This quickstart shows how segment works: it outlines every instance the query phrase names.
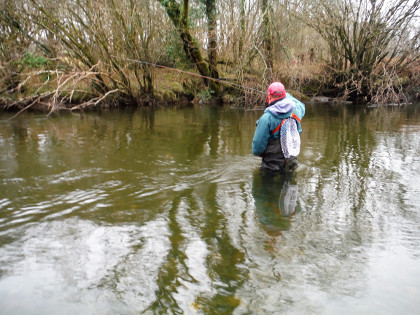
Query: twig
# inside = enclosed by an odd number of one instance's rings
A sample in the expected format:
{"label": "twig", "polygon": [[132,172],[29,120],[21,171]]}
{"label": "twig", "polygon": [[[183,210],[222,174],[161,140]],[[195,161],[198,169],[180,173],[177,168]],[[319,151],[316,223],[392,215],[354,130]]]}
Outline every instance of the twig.
{"label": "twig", "polygon": [[110,91],[109,91],[102,96],[100,97],[95,98],[83,103],[71,108],[70,111],[71,111],[83,108],[89,106],[95,106],[102,101],[109,95],[116,92],[120,91],[119,89],[115,89]]}
{"label": "twig", "polygon": [[47,92],[39,96],[31,103],[22,109],[12,117],[8,119],[11,120],[15,118],[23,112],[31,107],[36,103],[40,101],[43,97],[47,97],[47,96],[52,94],[52,92]]}

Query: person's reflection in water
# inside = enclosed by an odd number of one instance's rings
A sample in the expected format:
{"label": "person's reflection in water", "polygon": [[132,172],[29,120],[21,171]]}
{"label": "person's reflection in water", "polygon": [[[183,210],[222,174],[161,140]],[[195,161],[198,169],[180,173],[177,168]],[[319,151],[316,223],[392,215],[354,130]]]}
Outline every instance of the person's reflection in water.
{"label": "person's reflection in water", "polygon": [[279,173],[275,173],[257,169],[254,173],[252,191],[256,208],[257,216],[268,235],[275,237],[282,235],[283,232],[289,229],[294,215],[299,212],[301,208],[298,198],[298,186],[294,180],[294,176],[292,171]]}

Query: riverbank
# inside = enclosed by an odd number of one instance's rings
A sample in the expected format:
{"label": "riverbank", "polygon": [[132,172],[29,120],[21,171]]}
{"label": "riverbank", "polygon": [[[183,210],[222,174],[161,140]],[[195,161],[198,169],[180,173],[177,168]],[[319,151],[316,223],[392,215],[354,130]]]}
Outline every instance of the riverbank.
{"label": "riverbank", "polygon": [[[220,94],[216,95],[207,87],[203,78],[196,74],[192,68],[186,71],[175,69],[154,69],[149,84],[148,91],[132,76],[125,89],[112,85],[113,79],[106,81],[102,88],[97,83],[97,72],[54,71],[46,69],[28,69],[16,78],[13,86],[0,94],[0,111],[8,111],[12,112],[31,111],[50,113],[60,111],[97,110],[109,108],[186,105],[191,104],[195,105],[208,104],[228,105],[240,108],[253,108],[258,107],[265,103],[266,91],[266,84],[264,79],[259,76],[257,72],[244,75],[240,81],[230,71],[219,71],[224,77],[217,80],[221,88]],[[346,103],[351,102],[345,92],[327,81],[328,75],[320,64],[316,65],[300,64],[302,65],[290,65],[278,74],[279,80],[285,83],[288,92],[304,102],[318,103],[329,102]],[[420,100],[420,88],[415,80],[410,80],[407,76],[404,86],[400,86],[401,97],[396,99],[395,103],[406,103]]]}
{"label": "riverbank", "polygon": [[[39,75],[23,74],[16,87],[0,95],[0,111],[25,111],[52,112],[62,110],[89,110],[109,108],[161,106],[170,106],[188,104],[198,105],[207,104],[232,105],[238,107],[253,107],[265,103],[266,87],[257,76],[247,75],[241,83],[231,75],[217,80],[221,87],[220,95],[215,95],[206,85],[202,78],[194,76],[196,73],[186,74],[180,74],[175,71],[159,70],[154,70],[153,88],[146,92],[133,81],[130,85],[131,87],[130,93],[120,88],[108,89],[104,91],[95,90],[93,80],[89,82],[84,81],[70,82],[61,86],[58,82],[68,80],[72,74],[63,73],[61,78],[50,76],[47,81],[44,77],[46,71],[39,71]],[[287,89],[290,93],[303,100],[310,100],[308,96],[297,90]]]}

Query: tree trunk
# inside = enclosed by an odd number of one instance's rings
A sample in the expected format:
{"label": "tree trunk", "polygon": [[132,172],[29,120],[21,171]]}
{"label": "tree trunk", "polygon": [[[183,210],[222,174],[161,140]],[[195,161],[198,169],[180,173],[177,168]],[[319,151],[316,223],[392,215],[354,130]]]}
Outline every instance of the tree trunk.
{"label": "tree trunk", "polygon": [[[188,22],[188,0],[183,0],[183,10],[182,15],[180,7],[175,0],[158,0],[165,9],[169,17],[173,23],[177,30],[183,43],[183,48],[187,56],[196,66],[199,72],[203,76],[208,77],[212,77],[211,72],[208,65],[205,60],[204,60],[200,51],[190,32]],[[214,81],[205,78],[204,81],[207,86],[218,96],[220,92],[220,88],[218,83]]]}
{"label": "tree trunk", "polygon": [[242,58],[244,41],[245,31],[245,0],[241,0],[240,17],[240,29],[239,48],[239,58]]}
{"label": "tree trunk", "polygon": [[207,35],[208,41],[208,52],[209,66],[210,72],[212,77],[218,79],[219,75],[217,69],[217,31],[216,8],[216,0],[205,0],[208,31]]}
{"label": "tree trunk", "polygon": [[273,55],[272,40],[272,36],[271,21],[269,11],[268,0],[262,0],[261,7],[262,12],[263,16],[263,45],[265,56],[265,61],[268,72],[266,76],[267,80],[271,82],[273,77]]}

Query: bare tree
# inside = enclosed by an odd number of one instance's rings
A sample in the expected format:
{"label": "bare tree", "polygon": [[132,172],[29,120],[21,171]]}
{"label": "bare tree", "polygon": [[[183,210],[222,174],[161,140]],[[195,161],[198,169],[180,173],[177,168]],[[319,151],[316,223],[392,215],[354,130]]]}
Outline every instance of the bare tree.
{"label": "bare tree", "polygon": [[[128,104],[138,104],[156,97],[155,81],[170,81],[169,77],[157,76],[156,64],[167,65],[166,76],[170,66],[177,75],[194,66],[214,96],[221,96],[220,74],[226,82],[234,82],[227,91],[240,90],[244,100],[251,104],[264,102],[261,92],[270,80],[281,80],[290,88],[301,91],[310,86],[324,84],[353,99],[371,99],[382,102],[388,99],[398,100],[405,83],[400,79],[402,71],[419,60],[420,35],[417,29],[411,27],[418,15],[420,0],[398,0],[394,2],[375,0],[322,0],[314,2],[309,0],[250,1],[238,0],[110,0],[103,2],[95,0],[65,0],[58,2],[50,0],[0,0],[0,92],[15,97],[29,97],[21,103],[25,106],[53,96],[53,104],[77,99],[85,105],[94,104],[103,101]],[[187,86],[196,89],[197,83],[189,76],[187,85],[176,84],[178,89]],[[324,67],[327,61],[329,71]]]}
{"label": "bare tree", "polygon": [[366,99],[371,97],[374,89],[372,76],[380,66],[391,67],[401,70],[419,57],[419,34],[415,34],[413,38],[409,36],[410,29],[420,7],[420,0],[399,0],[395,2],[372,0],[323,0],[318,2],[306,1],[300,7],[302,20],[318,31],[328,44],[330,51],[330,64],[336,75],[336,81],[352,99]]}
{"label": "bare tree", "polygon": [[[155,61],[151,57],[158,54],[151,53],[152,48],[156,51],[160,50],[158,31],[156,21],[161,9],[149,0],[144,0],[140,3],[134,0],[125,0],[117,2],[113,0],[102,3],[92,0],[67,0],[59,3],[48,0],[21,0],[24,5],[18,6],[19,10],[14,10],[8,0],[2,0],[6,2],[2,17],[7,23],[5,27],[5,37],[8,29],[10,34],[17,34],[27,42],[22,46],[22,51],[27,51],[31,45],[35,45],[47,56],[60,60],[57,65],[59,69],[55,72],[49,72],[48,77],[62,72],[64,64],[71,78],[80,84],[84,80],[80,87],[86,87],[84,92],[79,92],[89,97],[103,100],[102,96],[106,95],[129,104],[136,103],[153,96],[153,69],[150,65]],[[67,84],[59,84],[62,91],[67,91],[73,95],[75,91],[71,86],[71,80],[61,80]],[[82,73],[89,70],[90,76],[81,75],[77,76],[72,75],[78,71]],[[34,73],[30,72],[25,75],[36,82]],[[63,92],[54,94],[65,98]],[[46,74],[38,71],[42,77]],[[11,46],[4,50],[10,51]],[[26,83],[31,82],[23,78]],[[12,18],[11,13],[17,16]],[[43,84],[44,89],[49,87]],[[12,38],[16,41],[16,35]],[[113,91],[112,95],[107,93]]]}

